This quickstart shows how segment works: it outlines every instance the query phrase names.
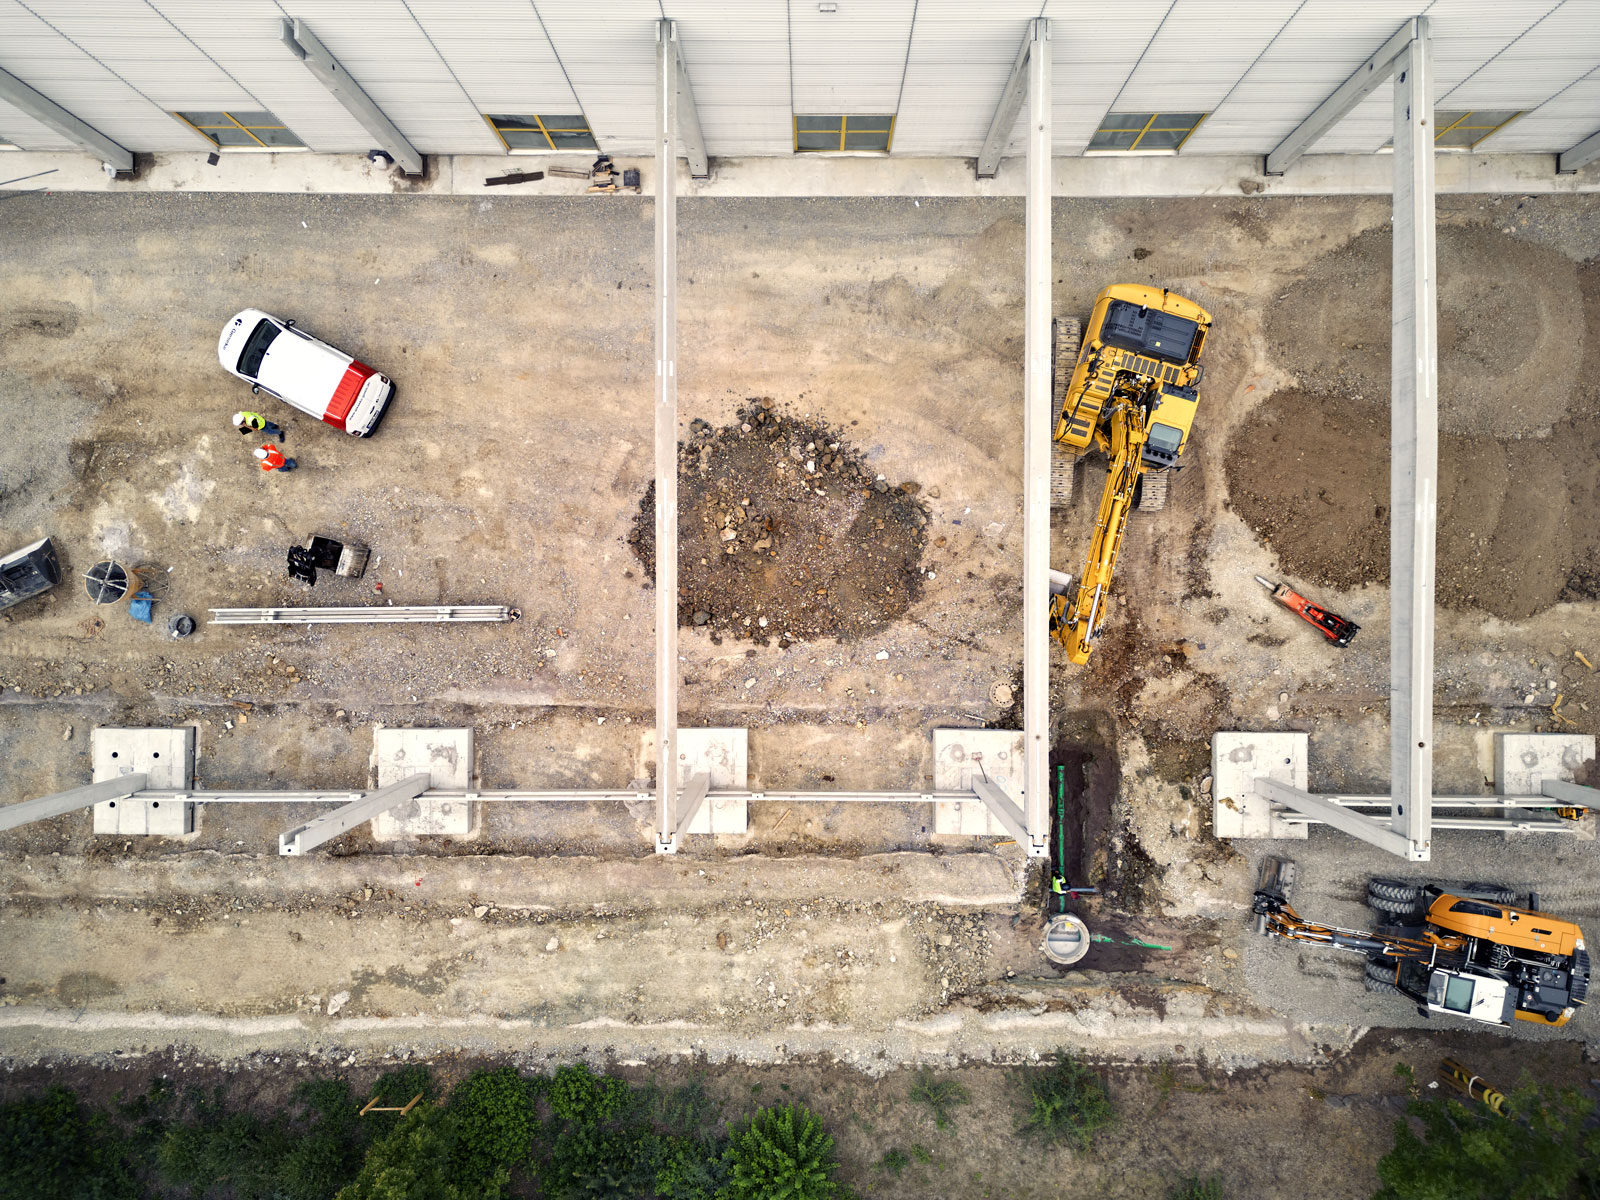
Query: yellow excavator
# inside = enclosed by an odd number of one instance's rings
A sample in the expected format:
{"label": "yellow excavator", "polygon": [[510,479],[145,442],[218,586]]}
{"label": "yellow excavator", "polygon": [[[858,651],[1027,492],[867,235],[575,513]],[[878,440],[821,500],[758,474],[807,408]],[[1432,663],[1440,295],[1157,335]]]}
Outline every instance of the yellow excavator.
{"label": "yellow excavator", "polygon": [[1085,664],[1104,617],[1109,589],[1126,524],[1134,510],[1155,511],[1165,506],[1170,478],[1190,438],[1203,371],[1199,359],[1213,318],[1204,309],[1164,288],[1117,284],[1099,293],[1085,331],[1074,318],[1055,322],[1054,363],[1056,410],[1051,472],[1052,508],[1070,504],[1077,458],[1093,446],[1107,454],[1108,469],[1087,561],[1075,589],[1070,576],[1052,572],[1051,633],[1066,646],[1070,661]]}

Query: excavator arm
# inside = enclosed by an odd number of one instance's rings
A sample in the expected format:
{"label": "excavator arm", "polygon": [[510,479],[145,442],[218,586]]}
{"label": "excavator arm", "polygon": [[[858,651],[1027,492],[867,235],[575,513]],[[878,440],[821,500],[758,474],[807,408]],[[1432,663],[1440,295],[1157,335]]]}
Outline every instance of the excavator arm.
{"label": "excavator arm", "polygon": [[1096,440],[1103,439],[1110,463],[1087,559],[1075,592],[1051,597],[1051,634],[1066,646],[1069,659],[1078,665],[1088,662],[1090,643],[1099,627],[1126,526],[1133,508],[1139,480],[1145,469],[1141,456],[1148,434],[1141,408],[1126,397],[1117,399],[1106,417]]}

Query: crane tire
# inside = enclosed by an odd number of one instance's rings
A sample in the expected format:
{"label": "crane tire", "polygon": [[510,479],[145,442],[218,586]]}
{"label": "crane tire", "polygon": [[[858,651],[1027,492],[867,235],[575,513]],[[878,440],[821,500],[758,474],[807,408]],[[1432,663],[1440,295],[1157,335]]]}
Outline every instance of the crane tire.
{"label": "crane tire", "polygon": [[1395,982],[1396,968],[1386,963],[1375,961],[1369,959],[1365,965],[1363,982],[1366,990],[1373,993],[1391,995],[1400,995],[1404,994]]}
{"label": "crane tire", "polygon": [[1050,505],[1052,509],[1063,509],[1071,505],[1075,489],[1075,479],[1078,457],[1059,442],[1052,441],[1050,449]]}
{"label": "crane tire", "polygon": [[1403,901],[1409,906],[1414,905],[1422,893],[1421,887],[1414,883],[1390,879],[1376,878],[1370,880],[1367,887],[1369,903],[1376,907],[1381,907],[1375,902],[1379,899],[1398,902]]}
{"label": "crane tire", "polygon": [[1500,884],[1477,882],[1470,882],[1465,884],[1447,886],[1444,890],[1456,894],[1491,903],[1510,906],[1516,903],[1516,892],[1512,889]]}
{"label": "crane tire", "polygon": [[1419,910],[1419,905],[1417,901],[1399,901],[1369,896],[1369,905],[1377,911],[1399,918],[1413,917]]}

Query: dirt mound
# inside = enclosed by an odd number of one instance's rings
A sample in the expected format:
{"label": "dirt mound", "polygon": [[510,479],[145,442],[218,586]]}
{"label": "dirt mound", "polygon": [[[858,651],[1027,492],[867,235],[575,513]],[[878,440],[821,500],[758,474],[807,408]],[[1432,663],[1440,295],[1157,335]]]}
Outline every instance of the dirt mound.
{"label": "dirt mound", "polygon": [[[1593,565],[1600,556],[1600,419],[1565,421],[1546,439],[1440,436],[1437,565],[1437,602],[1453,608],[1477,608],[1507,619],[1524,618],[1562,601],[1600,598],[1600,574]],[[1274,550],[1286,572],[1306,582],[1346,588],[1389,579],[1389,415],[1376,405],[1286,391],[1270,397],[1232,437],[1228,454],[1229,503]]]}
{"label": "dirt mound", "polygon": [[[714,642],[727,635],[765,644],[832,637],[844,642],[881,628],[901,616],[920,595],[928,513],[916,498],[920,485],[879,478],[841,434],[783,413],[765,399],[750,401],[736,424],[717,429],[698,419],[679,449],[679,624],[710,628]],[[655,498],[653,482],[642,501],[628,540],[647,573],[654,574]]]}
{"label": "dirt mound", "polygon": [[[1486,227],[1441,227],[1438,232],[1440,429],[1466,435],[1512,436],[1544,433],[1570,417],[1600,415],[1591,392],[1575,398],[1585,341],[1584,301],[1577,264],[1557,252]],[[1289,289],[1268,314],[1267,331],[1276,360],[1297,374],[1306,389],[1384,404],[1390,392],[1390,302],[1392,243],[1388,227],[1373,228],[1313,263],[1304,278]]]}

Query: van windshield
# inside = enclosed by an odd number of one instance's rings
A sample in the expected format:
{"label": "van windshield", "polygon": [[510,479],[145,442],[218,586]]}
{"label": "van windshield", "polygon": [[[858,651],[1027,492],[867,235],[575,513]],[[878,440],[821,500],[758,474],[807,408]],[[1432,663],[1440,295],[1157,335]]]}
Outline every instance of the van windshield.
{"label": "van windshield", "polygon": [[245,345],[238,362],[238,372],[254,380],[258,377],[262,363],[269,347],[281,331],[274,323],[266,319],[262,319],[253,331]]}

